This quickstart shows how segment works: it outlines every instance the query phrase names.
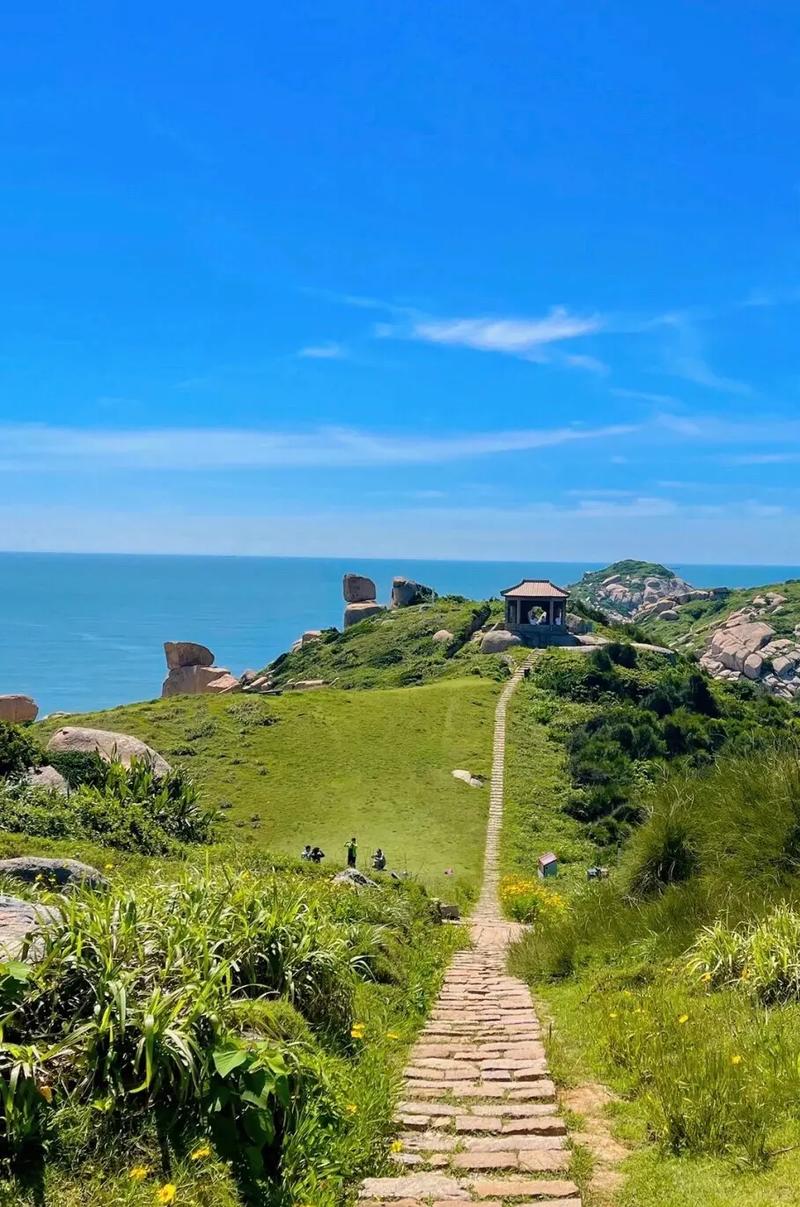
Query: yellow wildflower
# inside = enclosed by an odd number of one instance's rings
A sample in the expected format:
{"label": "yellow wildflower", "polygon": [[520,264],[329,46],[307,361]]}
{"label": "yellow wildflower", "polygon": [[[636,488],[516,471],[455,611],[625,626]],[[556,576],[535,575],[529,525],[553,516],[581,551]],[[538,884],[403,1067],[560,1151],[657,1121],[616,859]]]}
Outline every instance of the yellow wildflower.
{"label": "yellow wildflower", "polygon": [[193,1151],[190,1155],[190,1159],[193,1161],[199,1161],[205,1159],[211,1155],[211,1147],[207,1144],[203,1144]]}
{"label": "yellow wildflower", "polygon": [[707,971],[702,975],[701,980],[707,983],[712,980],[712,973]]}
{"label": "yellow wildflower", "polygon": [[403,1149],[403,1142],[400,1140],[396,1140],[391,1143],[390,1148],[391,1152],[396,1153],[400,1153]]}
{"label": "yellow wildflower", "polygon": [[114,868],[114,864],[110,862],[109,862],[104,865],[106,871],[107,870],[111,870]]}
{"label": "yellow wildflower", "polygon": [[355,1039],[363,1039],[365,1032],[365,1025],[362,1023],[355,1023],[351,1030],[351,1037]]}
{"label": "yellow wildflower", "polygon": [[685,1024],[689,1019],[689,1015],[685,1013],[678,1017],[678,1024]]}
{"label": "yellow wildflower", "polygon": [[386,1038],[390,1040],[397,1040],[401,1038],[400,1034],[393,1030],[391,1030],[386,1032]]}
{"label": "yellow wildflower", "polygon": [[615,1011],[611,1011],[613,1012],[610,1012],[609,1016],[611,1019],[615,1019],[618,1017],[618,1013]]}
{"label": "yellow wildflower", "polygon": [[148,1176],[151,1171],[151,1167],[143,1165],[136,1165],[129,1172],[129,1179],[135,1182],[143,1181]]}
{"label": "yellow wildflower", "polygon": [[735,1066],[740,1064],[744,1058],[738,1053],[731,1056],[731,1064]]}
{"label": "yellow wildflower", "polygon": [[166,1205],[174,1203],[177,1193],[177,1187],[172,1183],[167,1183],[159,1189],[156,1195],[158,1204]]}
{"label": "yellow wildflower", "polygon": [[53,1099],[53,1093],[52,1088],[48,1085],[43,1085],[39,1087],[39,1095],[49,1104],[51,1104]]}
{"label": "yellow wildflower", "polygon": [[347,1115],[352,1116],[356,1114],[358,1109],[355,1103],[348,1103],[345,1107],[345,1111]]}

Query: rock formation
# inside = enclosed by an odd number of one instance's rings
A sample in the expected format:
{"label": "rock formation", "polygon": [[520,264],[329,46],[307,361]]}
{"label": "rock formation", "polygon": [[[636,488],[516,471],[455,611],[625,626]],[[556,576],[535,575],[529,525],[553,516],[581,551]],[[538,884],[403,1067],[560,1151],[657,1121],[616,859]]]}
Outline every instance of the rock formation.
{"label": "rock formation", "polygon": [[436,598],[436,593],[432,588],[401,576],[396,576],[393,580],[391,599],[391,608],[398,608],[433,602]]}
{"label": "rock formation", "polygon": [[0,959],[17,958],[26,939],[57,916],[55,909],[3,894],[0,898]]}
{"label": "rock formation", "polygon": [[156,751],[141,740],[130,735],[97,729],[78,727],[63,727],[54,733],[47,746],[47,751],[51,753],[96,753],[107,763],[115,759],[128,767],[134,757],[148,761],[158,775],[163,775],[170,771],[170,764]]}
{"label": "rock formation", "polygon": [[353,573],[346,573],[343,578],[343,592],[345,603],[350,604],[372,602],[376,601],[376,586],[373,579]]}
{"label": "rock formation", "polygon": [[52,766],[42,766],[28,771],[24,778],[25,783],[32,788],[50,791],[56,791],[65,795],[68,794],[68,785],[66,779]]}
{"label": "rock formation", "polygon": [[744,678],[760,683],[768,693],[787,699],[800,698],[800,634],[796,629],[792,636],[778,634],[765,617],[779,614],[785,597],[776,592],[767,592],[762,596],[756,596],[750,604],[731,613],[722,625],[711,634],[707,647],[700,660],[702,666],[714,677],[734,681]]}
{"label": "rock formation", "polygon": [[343,593],[346,606],[344,613],[343,625],[345,629],[363,620],[380,613],[385,610],[376,600],[376,590],[375,583],[370,578],[352,573],[346,573],[343,578]]}
{"label": "rock formation", "polygon": [[181,641],[177,642],[166,641],[164,645],[168,674],[162,685],[162,697],[184,694],[220,694],[240,691],[242,683],[225,668],[213,666],[214,655],[206,646],[197,643]]}
{"label": "rock formation", "polygon": [[676,606],[694,600],[708,599],[725,593],[725,589],[698,590],[667,568],[654,563],[623,561],[608,567],[606,571],[595,571],[585,574],[579,583],[572,588],[572,594],[581,601],[600,610],[616,620],[630,620],[638,623],[647,619],[660,618],[670,621],[677,618]]}
{"label": "rock formation", "polygon": [[360,621],[379,614],[385,611],[384,607],[373,600],[356,603],[348,603],[345,609],[343,624],[345,629],[350,627]]}
{"label": "rock formation", "polygon": [[206,646],[197,643],[181,641],[177,642],[168,641],[164,643],[164,648],[168,670],[194,666],[211,667],[214,661],[214,655]]}
{"label": "rock formation", "polygon": [[35,720],[38,713],[38,704],[29,696],[21,694],[0,695],[0,721],[5,721],[17,724],[31,722]]}

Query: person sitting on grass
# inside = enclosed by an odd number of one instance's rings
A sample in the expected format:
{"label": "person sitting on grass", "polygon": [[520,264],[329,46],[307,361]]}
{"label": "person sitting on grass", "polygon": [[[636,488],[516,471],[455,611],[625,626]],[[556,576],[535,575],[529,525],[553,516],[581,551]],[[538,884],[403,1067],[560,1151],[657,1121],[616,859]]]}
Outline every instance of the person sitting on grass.
{"label": "person sitting on grass", "polygon": [[345,845],[347,853],[347,864],[348,868],[356,868],[357,864],[357,841],[355,835]]}
{"label": "person sitting on grass", "polygon": [[374,870],[379,871],[385,870],[387,861],[384,853],[381,848],[377,848],[372,857],[372,866]]}
{"label": "person sitting on grass", "polygon": [[326,856],[319,846],[315,846],[311,852],[310,858],[315,864],[319,864]]}
{"label": "person sitting on grass", "polygon": [[306,844],[301,852],[300,858],[307,861],[312,859],[312,849],[310,844]]}

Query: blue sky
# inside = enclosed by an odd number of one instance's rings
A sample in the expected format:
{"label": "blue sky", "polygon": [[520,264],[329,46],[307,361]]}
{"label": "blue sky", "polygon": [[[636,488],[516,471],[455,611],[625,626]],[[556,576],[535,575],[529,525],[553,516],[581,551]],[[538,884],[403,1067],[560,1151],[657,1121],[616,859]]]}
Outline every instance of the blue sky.
{"label": "blue sky", "polygon": [[800,71],[800,9],[792,2],[563,0],[378,4],[361,0],[215,5],[15,4],[5,11],[0,76],[3,187],[0,199],[0,548],[14,549],[602,560],[627,555],[700,562],[800,562]]}

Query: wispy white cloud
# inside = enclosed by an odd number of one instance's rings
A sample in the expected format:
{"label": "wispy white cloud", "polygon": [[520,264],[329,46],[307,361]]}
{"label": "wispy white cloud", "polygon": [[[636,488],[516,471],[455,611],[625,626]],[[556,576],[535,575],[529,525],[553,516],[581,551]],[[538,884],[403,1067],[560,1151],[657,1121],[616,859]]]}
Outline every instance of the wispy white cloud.
{"label": "wispy white cloud", "polygon": [[800,452],[770,452],[768,453],[748,453],[726,457],[727,464],[740,465],[770,465],[800,463]]}
{"label": "wispy white cloud", "polygon": [[752,393],[752,387],[744,382],[717,373],[708,362],[702,340],[696,327],[683,316],[675,316],[666,324],[674,334],[665,354],[665,369],[669,374],[717,392],[739,395],[748,395]]}
{"label": "wispy white cloud", "polygon": [[671,395],[620,387],[612,387],[609,392],[616,397],[648,403],[660,407],[670,407],[679,405],[678,399]]}
{"label": "wispy white cloud", "polygon": [[43,472],[74,467],[195,470],[238,468],[346,467],[441,463],[500,454],[510,454],[582,441],[614,439],[636,432],[635,425],[612,425],[594,428],[570,427],[494,431],[435,436],[422,433],[387,434],[344,428],[323,428],[306,431],[286,431],[224,428],[148,429],[88,429],[22,424],[0,425],[1,469]]}
{"label": "wispy white cloud", "polygon": [[583,369],[598,376],[607,376],[610,372],[610,368],[608,364],[596,357],[582,354],[572,354],[563,356],[563,363],[571,367],[576,368]]}
{"label": "wispy white cloud", "polygon": [[555,307],[543,318],[499,318],[489,317],[423,318],[411,323],[408,328],[394,327],[391,331],[399,336],[434,344],[465,347],[476,350],[502,353],[536,360],[545,357],[548,346],[600,331],[604,323],[599,316],[581,316],[572,314],[563,307]]}
{"label": "wispy white cloud", "polygon": [[300,349],[297,354],[299,358],[324,360],[337,359],[344,359],[347,354],[346,348],[340,342],[334,341],[327,341],[320,344],[306,346]]}

